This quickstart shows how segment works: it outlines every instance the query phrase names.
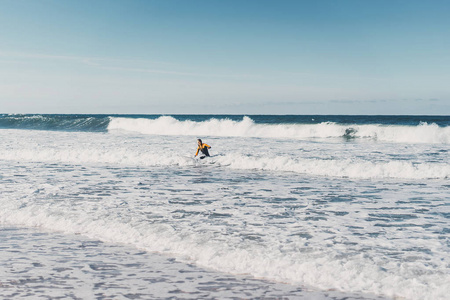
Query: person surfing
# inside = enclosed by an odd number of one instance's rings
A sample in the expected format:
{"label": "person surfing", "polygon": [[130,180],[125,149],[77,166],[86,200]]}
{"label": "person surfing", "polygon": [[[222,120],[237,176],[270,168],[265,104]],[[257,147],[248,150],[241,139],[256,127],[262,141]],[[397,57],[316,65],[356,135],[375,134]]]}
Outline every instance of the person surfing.
{"label": "person surfing", "polygon": [[208,149],[209,149],[212,147],[206,144],[207,143],[202,143],[202,140],[197,138],[198,146],[195,156],[195,158],[198,154],[200,150],[203,155],[204,156],[200,156],[200,159],[203,159],[208,156],[209,157],[210,155]]}

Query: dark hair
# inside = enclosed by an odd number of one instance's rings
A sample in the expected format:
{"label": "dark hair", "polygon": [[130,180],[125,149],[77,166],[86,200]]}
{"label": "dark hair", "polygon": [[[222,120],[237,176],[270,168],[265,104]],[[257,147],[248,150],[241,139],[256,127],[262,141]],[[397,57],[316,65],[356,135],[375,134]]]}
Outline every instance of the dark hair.
{"label": "dark hair", "polygon": [[196,140],[202,144],[202,140],[200,139],[198,139]]}

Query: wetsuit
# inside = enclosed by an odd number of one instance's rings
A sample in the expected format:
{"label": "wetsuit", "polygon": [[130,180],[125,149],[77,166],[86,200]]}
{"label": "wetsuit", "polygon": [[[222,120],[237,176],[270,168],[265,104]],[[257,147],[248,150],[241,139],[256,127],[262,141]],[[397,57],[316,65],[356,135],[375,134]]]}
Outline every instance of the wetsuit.
{"label": "wetsuit", "polygon": [[198,145],[197,151],[195,155],[196,157],[198,154],[200,150],[205,156],[210,156],[208,149],[208,148],[212,148],[210,146],[204,143],[199,146]]}

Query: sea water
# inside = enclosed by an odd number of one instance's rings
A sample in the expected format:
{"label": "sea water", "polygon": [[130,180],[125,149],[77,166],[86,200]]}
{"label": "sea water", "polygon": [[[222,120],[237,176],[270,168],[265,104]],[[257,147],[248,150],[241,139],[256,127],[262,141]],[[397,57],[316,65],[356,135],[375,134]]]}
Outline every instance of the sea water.
{"label": "sea water", "polygon": [[[214,116],[200,115],[151,116],[99,115],[0,115],[0,218],[2,241],[0,267],[0,294],[4,297],[35,297],[39,295],[75,298],[281,298],[330,299],[448,299],[450,292],[450,117],[404,116]],[[198,137],[211,146],[212,157],[202,159],[194,158]]]}

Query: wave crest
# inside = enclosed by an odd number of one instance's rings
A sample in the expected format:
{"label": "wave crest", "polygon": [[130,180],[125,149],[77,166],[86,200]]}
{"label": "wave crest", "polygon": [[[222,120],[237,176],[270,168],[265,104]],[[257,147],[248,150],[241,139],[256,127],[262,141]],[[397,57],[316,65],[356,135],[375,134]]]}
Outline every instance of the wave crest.
{"label": "wave crest", "polygon": [[169,116],[163,116],[156,119],[138,119],[115,117],[110,118],[108,130],[122,130],[144,134],[159,135],[181,135],[204,136],[235,137],[275,138],[290,139],[318,139],[334,138],[357,139],[366,139],[384,142],[401,143],[450,143],[450,127],[440,127],[436,124],[422,123],[416,126],[394,125],[381,125],[377,124],[367,125],[344,125],[331,122],[324,122],[317,124],[257,124],[250,117],[245,117],[240,121],[235,121],[228,119],[212,119],[201,122],[187,120],[181,121]]}

